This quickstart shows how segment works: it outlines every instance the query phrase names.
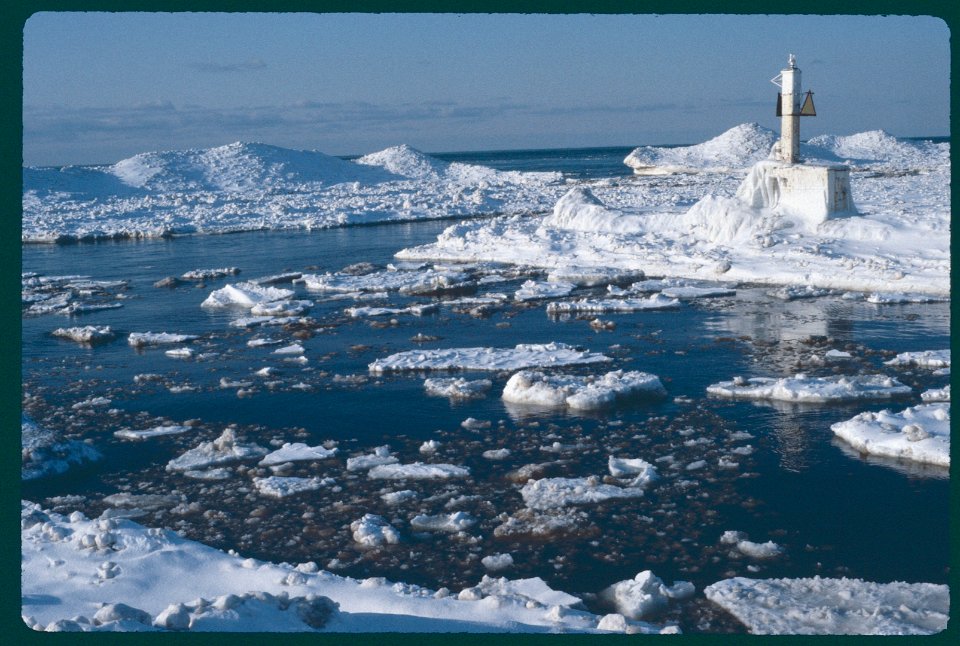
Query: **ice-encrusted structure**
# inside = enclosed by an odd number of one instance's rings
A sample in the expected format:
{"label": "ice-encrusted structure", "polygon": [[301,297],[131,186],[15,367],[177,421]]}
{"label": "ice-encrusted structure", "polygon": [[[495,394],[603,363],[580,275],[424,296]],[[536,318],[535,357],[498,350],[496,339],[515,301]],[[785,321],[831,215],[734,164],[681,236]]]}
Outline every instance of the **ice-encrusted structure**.
{"label": "ice-encrusted structure", "polygon": [[[592,184],[583,191],[567,192],[559,209],[559,223],[553,212],[541,218],[505,216],[489,221],[462,222],[446,229],[433,243],[400,251],[396,256],[405,260],[508,262],[552,270],[569,266],[642,271],[647,275],[786,286],[803,285],[813,289],[929,295],[942,298],[949,294],[950,169],[949,144],[936,144],[867,136],[860,139],[874,141],[870,158],[857,161],[841,154],[852,139],[823,140],[817,149],[801,148],[804,158],[827,166],[841,162],[853,164],[850,188],[859,216],[812,207],[826,197],[803,192],[783,200],[781,169],[764,155],[746,161],[739,169],[757,165],[745,177],[739,172],[726,175],[697,171],[668,186],[651,177],[631,184]],[[729,141],[727,151],[734,157],[740,150]]]}
{"label": "ice-encrusted structure", "polygon": [[911,388],[890,377],[879,375],[811,377],[798,373],[792,377],[778,378],[757,377],[746,379],[740,378],[711,385],[707,389],[708,393],[716,396],[743,399],[775,400],[800,403],[822,403],[840,401],[885,399],[912,394]]}
{"label": "ice-encrusted structure", "polygon": [[849,420],[833,424],[830,429],[840,438],[862,453],[889,458],[926,463],[946,467],[950,466],[950,403],[928,403],[908,408],[898,413],[887,410],[862,413]]}
{"label": "ice-encrusted structure", "polygon": [[600,376],[584,376],[551,374],[535,371],[521,371],[510,377],[504,388],[502,397],[507,402],[548,407],[567,407],[577,410],[594,410],[610,405],[616,400],[640,395],[653,397],[664,396],[666,391],[658,377],[645,372],[617,370]]}
{"label": "ice-encrusted structure", "polygon": [[544,344],[519,344],[514,348],[500,348],[478,347],[404,351],[375,361],[368,366],[370,373],[440,370],[482,370],[486,371],[517,370],[534,367],[547,367],[589,364],[612,360],[602,354],[582,351],[563,343]]}
{"label": "ice-encrusted structure", "polygon": [[706,587],[704,592],[708,599],[724,608],[744,623],[753,634],[836,634],[917,635],[938,633],[946,628],[949,614],[949,591],[946,585],[901,582],[877,583],[845,578],[817,578],[759,580],[738,577],[721,581]]}

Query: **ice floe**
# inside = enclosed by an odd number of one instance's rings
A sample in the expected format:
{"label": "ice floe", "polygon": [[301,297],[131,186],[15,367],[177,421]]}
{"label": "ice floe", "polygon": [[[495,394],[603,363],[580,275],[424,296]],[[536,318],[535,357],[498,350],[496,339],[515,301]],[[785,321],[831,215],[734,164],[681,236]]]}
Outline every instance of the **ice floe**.
{"label": "ice floe", "polygon": [[151,345],[157,345],[172,344],[188,342],[198,339],[199,337],[195,335],[168,333],[158,333],[148,332],[140,333],[134,332],[129,334],[128,339],[129,346],[140,347]]}
{"label": "ice floe", "polygon": [[486,371],[517,370],[526,368],[589,364],[610,361],[605,355],[577,349],[564,343],[519,344],[513,348],[499,348],[479,347],[426,350],[416,350],[397,353],[369,364],[369,371],[375,373],[438,370],[482,370]]}
{"label": "ice floe", "polygon": [[647,310],[674,309],[680,307],[680,301],[676,298],[669,297],[664,294],[658,293],[645,298],[583,299],[575,301],[560,301],[548,303],[546,308],[547,314],[580,313],[578,312],[597,313],[633,312]]}
{"label": "ice floe", "polygon": [[196,447],[185,452],[167,463],[166,467],[167,471],[191,471],[201,469],[205,467],[247,459],[263,457],[270,451],[253,443],[244,444],[238,442],[233,429],[227,428],[219,437],[212,441],[202,443]]}
{"label": "ice floe", "polygon": [[941,388],[930,389],[921,393],[921,399],[925,402],[950,402],[950,386],[949,384]]}
{"label": "ice floe", "polygon": [[22,415],[21,428],[21,449],[22,453],[21,476],[22,480],[32,480],[64,473],[73,466],[100,460],[103,456],[94,446],[78,440],[64,438],[52,430],[39,425],[26,415]]}
{"label": "ice floe", "polygon": [[400,540],[400,532],[382,517],[377,515],[368,513],[361,518],[352,522],[350,526],[354,541],[366,547],[375,547],[387,544],[397,544]]}
{"label": "ice floe", "polygon": [[109,325],[106,326],[89,326],[62,328],[55,329],[51,334],[54,336],[69,339],[81,344],[90,345],[107,342],[117,337]]}
{"label": "ice floe", "polygon": [[712,395],[739,399],[775,400],[791,402],[816,403],[856,400],[887,399],[911,394],[912,389],[893,378],[881,375],[810,377],[799,373],[791,377],[777,379],[763,377],[747,378],[736,378],[732,381],[721,382],[708,387],[707,392]]}
{"label": "ice floe", "polygon": [[282,498],[301,493],[320,489],[334,484],[333,478],[281,476],[269,476],[267,477],[257,477],[253,478],[254,485],[261,494],[276,498]]}
{"label": "ice floe", "polygon": [[723,533],[720,539],[721,544],[733,545],[739,552],[753,559],[757,559],[762,560],[775,558],[784,554],[784,549],[779,545],[772,541],[768,541],[764,543],[757,543],[749,540],[748,535],[742,532],[728,530]]}
{"label": "ice floe", "polygon": [[502,397],[507,402],[548,407],[567,407],[577,410],[595,410],[611,404],[616,400],[642,395],[649,396],[664,396],[667,392],[657,376],[645,372],[617,370],[600,376],[584,376],[551,374],[535,371],[522,371],[515,374],[506,382]]}
{"label": "ice floe", "polygon": [[402,480],[410,479],[415,480],[424,479],[428,480],[458,478],[469,476],[469,468],[448,464],[429,464],[416,462],[408,464],[391,463],[374,466],[368,472],[369,477],[375,479]]}
{"label": "ice floe", "polygon": [[426,378],[424,382],[424,389],[428,395],[448,397],[453,400],[463,400],[483,398],[492,386],[492,382],[487,379],[468,380],[463,378]]}
{"label": "ice floe", "polygon": [[187,426],[171,424],[158,426],[148,429],[141,430],[125,429],[118,430],[113,434],[118,438],[134,440],[140,440],[171,435],[177,435],[185,433],[192,429]]}
{"label": "ice floe", "polygon": [[354,471],[367,470],[377,466],[384,465],[395,464],[399,462],[398,458],[391,454],[389,446],[385,446],[376,447],[371,454],[356,456],[347,459],[345,468],[349,471]]}
{"label": "ice floe", "polygon": [[464,531],[474,526],[477,522],[476,518],[466,512],[459,511],[450,514],[430,515],[417,515],[410,520],[411,528],[417,531],[437,531],[454,533]]}
{"label": "ice floe", "polygon": [[257,305],[284,300],[291,298],[295,292],[291,290],[273,287],[265,287],[252,282],[243,282],[235,284],[229,284],[210,293],[200,306],[209,308],[230,307],[234,306],[249,309]]}
{"label": "ice floe", "polygon": [[887,410],[862,413],[849,420],[833,424],[830,429],[839,437],[861,453],[902,460],[907,460],[950,467],[950,403],[928,403],[908,408],[898,413]]}
{"label": "ice floe", "polygon": [[644,482],[626,487],[603,483],[599,477],[590,476],[578,478],[546,478],[528,481],[521,489],[521,495],[527,507],[534,510],[548,510],[573,505],[594,504],[610,500],[641,497],[644,495]]}
{"label": "ice floe", "polygon": [[916,352],[907,352],[901,353],[892,359],[885,362],[886,365],[895,366],[914,366],[933,369],[942,368],[949,368],[951,365],[951,352],[948,348],[944,350],[931,350]]}
{"label": "ice floe", "polygon": [[946,629],[949,613],[949,591],[946,585],[901,582],[877,583],[845,578],[758,579],[738,577],[717,582],[704,589],[706,597],[736,616],[753,634],[840,634],[909,635],[938,633]]}
{"label": "ice floe", "polygon": [[514,294],[514,299],[518,301],[524,301],[557,298],[569,295],[576,287],[573,283],[560,281],[561,282],[539,282],[532,280],[526,280]]}
{"label": "ice floe", "polygon": [[322,446],[308,446],[307,444],[299,443],[285,443],[278,449],[267,454],[259,463],[260,466],[270,466],[282,464],[288,462],[322,460],[330,458],[337,454],[339,449],[337,447],[329,448]]}

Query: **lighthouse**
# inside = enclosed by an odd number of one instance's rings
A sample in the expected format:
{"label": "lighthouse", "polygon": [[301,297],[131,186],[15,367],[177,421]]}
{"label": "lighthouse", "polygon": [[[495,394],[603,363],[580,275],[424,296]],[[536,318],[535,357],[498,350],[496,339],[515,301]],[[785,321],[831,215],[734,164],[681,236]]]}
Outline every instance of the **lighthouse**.
{"label": "lighthouse", "polygon": [[799,117],[804,116],[816,116],[811,92],[803,93],[801,89],[801,71],[796,65],[796,56],[791,53],[788,57],[788,66],[770,81],[780,87],[782,91],[778,94],[777,109],[777,116],[781,116],[781,137],[775,153],[777,159],[789,163],[797,163],[800,159],[799,151],[800,145],[800,136]]}

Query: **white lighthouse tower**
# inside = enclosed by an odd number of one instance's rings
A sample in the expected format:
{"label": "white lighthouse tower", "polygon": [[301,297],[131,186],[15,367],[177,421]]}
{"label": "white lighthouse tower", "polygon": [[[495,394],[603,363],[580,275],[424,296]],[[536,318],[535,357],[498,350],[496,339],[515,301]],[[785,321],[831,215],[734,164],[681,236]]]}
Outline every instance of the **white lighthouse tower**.
{"label": "white lighthouse tower", "polygon": [[800,117],[816,116],[811,90],[803,92],[801,88],[801,73],[796,64],[796,56],[790,53],[787,67],[770,80],[781,88],[777,103],[777,116],[781,116],[781,136],[774,146],[771,160],[757,165],[756,169],[762,176],[769,202],[764,205],[778,212],[791,215],[814,226],[834,217],[856,213],[850,191],[849,170],[846,166],[833,164],[802,163],[800,155]]}

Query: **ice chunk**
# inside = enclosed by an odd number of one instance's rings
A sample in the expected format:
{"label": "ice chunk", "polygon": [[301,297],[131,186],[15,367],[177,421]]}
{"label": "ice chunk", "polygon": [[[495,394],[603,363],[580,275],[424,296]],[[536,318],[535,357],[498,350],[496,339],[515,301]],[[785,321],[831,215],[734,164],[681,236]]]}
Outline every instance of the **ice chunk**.
{"label": "ice chunk", "polygon": [[521,494],[526,505],[529,509],[542,510],[563,507],[570,505],[591,504],[616,499],[642,497],[645,489],[641,486],[621,487],[602,483],[599,477],[591,476],[582,478],[548,478],[528,481],[521,489]]}
{"label": "ice chunk", "polygon": [[950,403],[928,403],[908,408],[898,413],[887,410],[862,413],[849,420],[831,425],[831,431],[862,453],[892,458],[932,464],[949,467],[950,463]]}
{"label": "ice chunk", "polygon": [[427,464],[419,462],[407,464],[398,464],[394,463],[375,466],[368,471],[368,477],[376,479],[389,479],[393,480],[406,479],[444,479],[465,477],[469,476],[469,469],[451,464]]}
{"label": "ice chunk", "polygon": [[492,382],[487,379],[469,380],[462,378],[429,378],[424,380],[424,388],[428,395],[447,397],[454,400],[462,400],[483,398],[492,386]]}
{"label": "ice chunk", "polygon": [[155,437],[180,434],[190,431],[190,427],[178,425],[162,425],[150,429],[142,430],[122,429],[114,433],[115,436],[123,439],[140,440]]}
{"label": "ice chunk", "polygon": [[508,380],[503,392],[503,399],[508,402],[551,407],[568,407],[578,410],[593,410],[609,405],[618,399],[639,395],[662,396],[667,393],[658,377],[644,372],[619,370],[600,376],[549,375],[535,371],[522,371],[515,374]]}
{"label": "ice chunk", "polygon": [[633,619],[640,619],[657,613],[666,608],[671,599],[680,599],[692,596],[695,590],[693,585],[687,582],[679,581],[669,587],[665,585],[663,581],[648,569],[637,574],[634,578],[616,583],[602,591],[601,596],[613,604],[619,613]]}
{"label": "ice chunk", "polygon": [[612,360],[601,354],[581,351],[562,343],[544,344],[520,344],[513,348],[500,348],[478,347],[429,350],[416,350],[397,353],[369,364],[369,370],[374,373],[425,370],[518,370],[524,368],[587,364]]}
{"label": "ice chunk", "polygon": [[531,280],[526,280],[514,294],[514,299],[518,301],[524,301],[555,298],[566,296],[577,286],[572,283],[566,282],[539,282]]}
{"label": "ice chunk", "polygon": [[608,468],[612,476],[619,478],[634,476],[634,481],[631,486],[637,486],[644,485],[657,479],[658,475],[655,467],[650,463],[640,458],[618,458],[613,456],[609,456],[608,461]]}
{"label": "ice chunk", "polygon": [[400,540],[400,534],[390,523],[380,516],[368,513],[361,518],[351,523],[354,541],[364,546],[373,547],[389,544],[397,544]]}
{"label": "ice chunk", "polygon": [[283,498],[303,492],[317,490],[335,483],[332,478],[309,477],[294,477],[270,476],[253,478],[253,482],[259,492],[264,495],[276,498]]}
{"label": "ice chunk", "polygon": [[284,443],[281,448],[274,451],[266,455],[259,463],[260,466],[268,466],[297,461],[304,461],[321,460],[329,458],[335,455],[339,451],[336,447],[329,449],[322,446],[309,446],[303,443]]}
{"label": "ice chunk", "polygon": [[210,308],[229,307],[234,306],[249,309],[259,304],[285,300],[290,298],[295,294],[292,290],[270,287],[265,287],[252,282],[243,282],[235,284],[229,284],[220,289],[215,290],[202,302],[201,306]]}
{"label": "ice chunk", "polygon": [[91,345],[106,342],[114,339],[116,335],[109,326],[83,326],[81,327],[59,328],[50,333],[54,336],[69,339],[81,344]]}
{"label": "ice chunk", "polygon": [[900,353],[894,358],[885,362],[886,365],[895,366],[915,366],[925,368],[946,368],[951,366],[951,352],[949,348],[944,350],[931,350],[916,352],[908,352]]}
{"label": "ice chunk", "polygon": [[489,571],[500,571],[513,566],[514,560],[511,554],[507,553],[498,553],[486,556],[481,559],[481,564]]}
{"label": "ice chunk", "polygon": [[346,464],[347,471],[353,471],[370,469],[376,466],[394,464],[399,461],[395,456],[391,455],[389,446],[384,445],[374,449],[373,453],[366,455],[352,457],[347,459]]}
{"label": "ice chunk", "polygon": [[208,466],[264,456],[270,451],[253,443],[247,444],[238,443],[233,428],[227,428],[218,438],[212,441],[203,443],[168,462],[165,470],[172,471],[189,471],[201,469]]}
{"label": "ice chunk", "polygon": [[185,272],[181,276],[182,280],[202,281],[218,279],[233,275],[240,274],[240,269],[236,267],[225,267],[227,268],[205,269],[198,269]]}
{"label": "ice chunk", "polygon": [[931,389],[921,393],[921,399],[925,402],[931,403],[934,402],[950,402],[950,386],[948,383],[945,387],[937,389]]}
{"label": "ice chunk", "polygon": [[857,634],[890,635],[931,634],[946,630],[949,613],[949,586],[924,583],[875,583],[846,578],[834,579],[817,577],[801,579],[772,579],[760,580],[738,577],[717,582],[703,589],[706,597],[733,614],[755,634]]}
{"label": "ice chunk", "polygon": [[411,528],[417,531],[441,531],[454,533],[467,530],[477,523],[477,519],[468,513],[460,511],[446,515],[418,515],[410,520]]}
{"label": "ice chunk", "polygon": [[592,313],[631,312],[647,310],[674,309],[680,307],[680,300],[658,293],[645,298],[601,299],[583,299],[575,301],[552,302],[547,305],[546,310],[548,314],[555,314],[585,312]]}
{"label": "ice chunk", "polygon": [[707,392],[713,395],[741,399],[764,399],[794,402],[818,403],[866,399],[885,399],[908,395],[912,392],[911,388],[892,378],[881,375],[814,377],[798,374],[793,377],[777,379],[760,377],[722,382],[709,386]]}
{"label": "ice chunk", "polygon": [[200,338],[194,335],[167,333],[155,333],[151,332],[137,333],[129,333],[128,340],[129,345],[136,347],[140,347],[148,345],[156,345],[182,343],[192,341]]}
{"label": "ice chunk", "polygon": [[667,297],[685,300],[700,298],[706,298],[728,296],[732,296],[736,294],[736,290],[724,287],[683,286],[678,286],[674,287],[667,287],[662,290],[662,294]]}

